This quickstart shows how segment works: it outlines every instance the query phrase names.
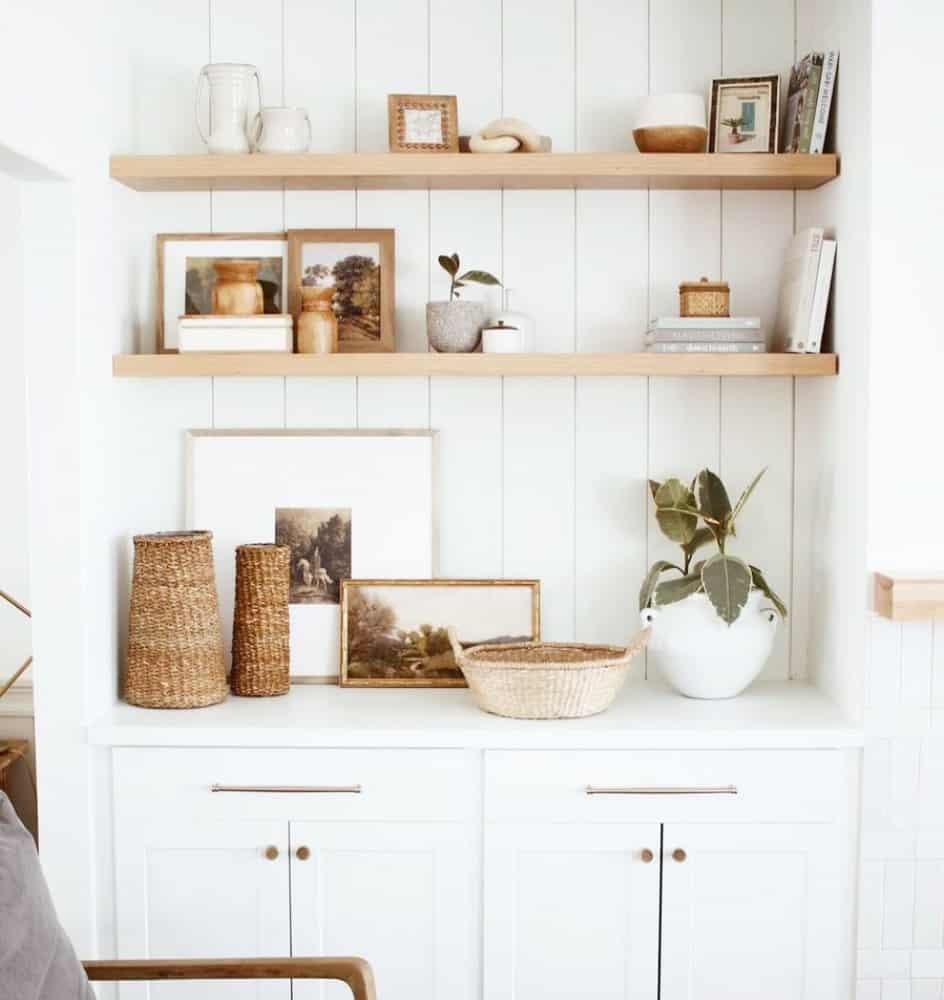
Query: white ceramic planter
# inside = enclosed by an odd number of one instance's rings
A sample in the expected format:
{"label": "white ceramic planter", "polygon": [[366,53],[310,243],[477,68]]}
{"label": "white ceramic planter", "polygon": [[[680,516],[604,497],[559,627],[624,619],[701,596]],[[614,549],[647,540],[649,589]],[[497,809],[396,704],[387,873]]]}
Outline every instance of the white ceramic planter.
{"label": "white ceramic planter", "polygon": [[760,674],[770,654],[780,615],[761,591],[753,589],[738,619],[730,627],[720,618],[704,593],[694,594],[679,602],[658,608],[646,608],[640,613],[643,624],[652,628],[648,647],[650,662],[655,664],[669,683],[684,696],[702,699],[722,699],[737,696]]}

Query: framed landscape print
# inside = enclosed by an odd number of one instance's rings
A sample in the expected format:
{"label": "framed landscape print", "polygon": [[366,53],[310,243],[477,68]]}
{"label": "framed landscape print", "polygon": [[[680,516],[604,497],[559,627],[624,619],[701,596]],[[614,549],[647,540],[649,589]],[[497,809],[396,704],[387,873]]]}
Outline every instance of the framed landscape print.
{"label": "framed landscape print", "polygon": [[340,353],[395,351],[395,231],[391,229],[349,229],[345,230],[289,230],[288,235],[288,311],[296,318],[301,310],[302,289],[308,287],[332,289],[331,302],[338,324],[338,348]]}
{"label": "framed landscape print", "polygon": [[235,547],[241,543],[278,541],[290,547],[290,671],[293,681],[336,682],[339,671],[339,603],[344,580],[350,576],[431,578],[437,570],[437,435],[436,431],[276,430],[191,430],[187,437],[187,525],[212,531],[218,593],[227,650],[232,632]]}
{"label": "framed landscape print", "polygon": [[435,580],[351,579],[341,584],[341,686],[376,687],[466,687],[466,682],[454,659],[447,631],[453,626],[463,647],[491,643],[530,641],[540,639],[540,583],[535,580]]}
{"label": "framed landscape print", "polygon": [[206,315],[212,313],[212,293],[216,278],[213,262],[220,259],[251,260],[258,262],[257,279],[263,290],[263,309],[264,313],[283,314],[288,312],[285,282],[288,274],[286,237],[284,233],[262,233],[258,234],[157,234],[157,291],[156,348],[158,352],[177,352],[177,321],[181,315]]}
{"label": "framed landscape print", "polygon": [[454,95],[425,95],[391,94],[388,98],[388,114],[389,148],[391,152],[459,152],[457,101]]}
{"label": "framed landscape print", "polygon": [[778,151],[779,131],[779,76],[717,79],[713,81],[711,102],[709,151],[713,153],[774,153]]}

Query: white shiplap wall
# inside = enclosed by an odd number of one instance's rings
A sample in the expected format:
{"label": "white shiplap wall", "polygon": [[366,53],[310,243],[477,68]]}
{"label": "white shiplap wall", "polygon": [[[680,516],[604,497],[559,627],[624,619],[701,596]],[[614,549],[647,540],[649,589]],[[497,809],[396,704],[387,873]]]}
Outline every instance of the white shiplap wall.
{"label": "white shiplap wall", "polygon": [[[743,522],[739,544],[794,604],[794,568],[805,557],[794,535],[794,387],[790,379],[611,378],[355,379],[264,378],[120,382],[120,484],[115,547],[126,562],[128,534],[180,526],[183,519],[183,429],[190,427],[435,427],[442,432],[441,576],[538,576],[543,580],[544,634],[552,639],[624,640],[636,627],[636,593],[647,564],[665,549],[647,508],[646,478],[691,474],[705,464],[720,470],[736,491],[765,463],[770,469]],[[630,149],[633,104],[646,91],[707,90],[713,75],[780,72],[785,77],[794,56],[795,0],[491,0],[321,1],[169,0],[129,11],[126,28],[132,83],[135,152],[199,152],[200,144],[190,119],[196,73],[206,61],[244,61],[260,67],[266,103],[304,105],[313,119],[315,150],[385,150],[387,92],[456,92],[464,133],[501,113],[521,116],[552,137],[556,151]],[[731,281],[734,310],[773,318],[780,257],[794,227],[794,195],[788,192],[490,191],[292,192],[139,195],[131,226],[138,313],[124,349],[149,349],[153,314],[153,234],[162,231],[238,231],[309,227],[386,226],[397,229],[397,336],[401,350],[425,350],[424,303],[446,291],[435,254],[458,250],[469,264],[496,270],[517,292],[516,305],[536,315],[541,351],[639,350],[648,316],[677,311],[677,282],[707,274]],[[804,658],[791,655],[792,623],[783,629],[766,674],[771,677],[804,676]]]}

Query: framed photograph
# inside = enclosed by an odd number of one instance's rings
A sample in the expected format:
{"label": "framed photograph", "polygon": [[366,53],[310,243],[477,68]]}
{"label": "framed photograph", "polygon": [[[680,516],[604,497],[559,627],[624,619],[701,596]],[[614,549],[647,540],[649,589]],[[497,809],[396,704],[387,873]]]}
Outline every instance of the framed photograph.
{"label": "framed photograph", "polygon": [[283,314],[288,312],[285,284],[288,272],[287,259],[287,241],[284,233],[264,233],[260,234],[157,234],[157,291],[156,344],[158,353],[177,352],[177,321],[181,315],[206,315],[212,313],[212,292],[216,279],[213,263],[219,259],[254,260],[258,262],[257,278],[263,290],[264,313]]}
{"label": "framed photograph", "polygon": [[459,152],[457,101],[456,96],[442,95],[424,95],[390,94],[388,100],[389,148],[391,152]]}
{"label": "framed photograph", "polygon": [[350,229],[346,230],[291,230],[287,233],[288,251],[288,312],[297,317],[302,307],[302,287],[333,288],[332,306],[338,321],[338,346],[341,353],[395,351],[395,231],[391,229]]}
{"label": "framed photograph", "polygon": [[715,79],[712,85],[709,150],[713,153],[777,153],[779,137],[779,76]]}
{"label": "framed photograph", "polygon": [[187,526],[212,531],[218,592],[227,649],[231,638],[235,572],[234,547],[245,542],[279,541],[290,546],[290,669],[293,681],[336,682],[339,674],[339,605],[343,580],[351,576],[430,579],[437,571],[437,431],[276,430],[190,430],[187,436]]}
{"label": "framed photograph", "polygon": [[463,647],[481,644],[539,640],[540,636],[540,585],[538,580],[415,580],[351,579],[341,584],[341,686],[374,687],[466,687],[465,679],[455,661],[446,629],[454,627]]}

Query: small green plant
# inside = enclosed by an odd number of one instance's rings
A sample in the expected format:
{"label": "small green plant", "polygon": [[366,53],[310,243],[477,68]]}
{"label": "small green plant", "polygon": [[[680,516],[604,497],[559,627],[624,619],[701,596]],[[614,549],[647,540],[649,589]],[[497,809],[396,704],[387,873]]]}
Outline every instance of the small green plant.
{"label": "small green plant", "polygon": [[[640,591],[640,609],[669,605],[697,593],[704,593],[719,616],[729,625],[736,621],[745,605],[752,589],[761,590],[783,618],[787,616],[787,610],[782,600],[772,591],[760,569],[726,552],[727,541],[736,535],[736,522],[750,496],[766,471],[762,470],[740,496],[732,508],[725,485],[716,474],[704,468],[688,486],[676,477],[661,482],[649,481],[649,487],[656,507],[655,516],[664,535],[682,547],[681,565],[667,560],[656,561],[650,569]],[[716,545],[717,552],[708,559],[695,561],[695,556],[705,545]]]}
{"label": "small green plant", "polygon": [[460,267],[460,259],[457,253],[449,255],[438,255],[438,263],[450,276],[450,288],[449,301],[460,298],[458,289],[463,288],[469,282],[492,286],[501,285],[501,281],[490,273],[480,270],[469,270],[462,274],[458,274]]}
{"label": "small green plant", "polygon": [[739,117],[731,117],[722,119],[721,124],[731,129],[735,136],[739,134],[739,129],[745,124],[743,116]]}

